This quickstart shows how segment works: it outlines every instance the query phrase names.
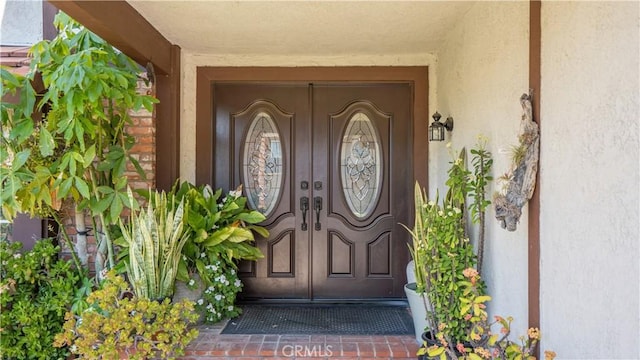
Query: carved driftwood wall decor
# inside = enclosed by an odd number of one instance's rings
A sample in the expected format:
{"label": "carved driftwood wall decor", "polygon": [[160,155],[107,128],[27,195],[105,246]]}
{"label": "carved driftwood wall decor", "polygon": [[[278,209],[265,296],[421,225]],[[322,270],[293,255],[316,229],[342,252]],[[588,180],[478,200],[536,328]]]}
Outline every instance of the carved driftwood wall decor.
{"label": "carved driftwood wall decor", "polygon": [[495,195],[493,201],[497,220],[501,222],[501,226],[509,231],[515,231],[521,215],[521,209],[532,196],[535,186],[539,155],[539,129],[538,124],[533,121],[532,113],[531,94],[524,94],[520,97],[520,101],[523,111],[521,123],[521,133],[519,136],[519,145],[513,149],[512,167],[508,173],[503,177],[506,182],[502,192]]}

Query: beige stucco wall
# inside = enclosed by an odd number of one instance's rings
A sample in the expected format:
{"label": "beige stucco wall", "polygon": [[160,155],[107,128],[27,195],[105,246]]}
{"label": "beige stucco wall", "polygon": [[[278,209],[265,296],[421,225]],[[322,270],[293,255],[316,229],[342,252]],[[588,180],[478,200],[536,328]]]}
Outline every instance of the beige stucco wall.
{"label": "beige stucco wall", "polygon": [[[522,113],[518,98],[528,89],[529,2],[482,2],[476,4],[450,32],[446,43],[438,53],[438,110],[444,118],[451,115],[454,119],[454,130],[447,135],[447,142],[431,142],[430,147],[430,194],[434,196],[436,187],[440,189],[441,197],[445,192],[444,183],[450,166],[451,152],[455,149],[456,156],[464,146],[468,150],[475,147],[479,134],[488,138],[487,149],[494,155],[493,175],[495,179],[507,171],[510,165],[509,148],[516,143]],[[490,313],[514,316],[514,334],[520,335],[527,327],[527,213],[526,206],[516,233],[503,230],[495,219],[493,207],[487,213],[487,226],[483,275],[487,282],[489,293],[493,298],[489,305]],[[488,189],[489,198],[499,188],[495,181]],[[451,142],[449,149],[445,143]]]}
{"label": "beige stucco wall", "polygon": [[640,67],[640,2],[542,2],[542,81],[541,114],[542,118],[541,203],[541,317],[546,347],[555,349],[561,359],[639,359],[640,351],[639,197],[640,175],[639,137]]}
{"label": "beige stucco wall", "polygon": [[13,0],[9,1],[0,1],[0,21],[2,30],[0,34],[0,44],[5,45],[11,45],[30,46],[42,40],[43,40],[43,7],[41,1],[23,0]]}

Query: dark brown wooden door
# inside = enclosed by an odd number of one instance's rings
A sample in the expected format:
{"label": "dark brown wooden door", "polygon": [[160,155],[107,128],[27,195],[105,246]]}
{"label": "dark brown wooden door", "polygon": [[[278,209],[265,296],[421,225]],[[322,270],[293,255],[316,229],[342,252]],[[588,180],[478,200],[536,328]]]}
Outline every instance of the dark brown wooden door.
{"label": "dark brown wooden door", "polygon": [[268,216],[264,224],[270,231],[270,239],[259,239],[257,243],[265,255],[265,260],[241,264],[241,276],[245,284],[243,296],[248,298],[332,299],[385,298],[402,297],[405,280],[404,268],[408,259],[407,232],[398,224],[407,223],[412,205],[412,138],[411,123],[412,90],[408,84],[230,84],[215,84],[214,91],[215,122],[214,171],[215,186],[230,189],[243,184],[251,206]]}

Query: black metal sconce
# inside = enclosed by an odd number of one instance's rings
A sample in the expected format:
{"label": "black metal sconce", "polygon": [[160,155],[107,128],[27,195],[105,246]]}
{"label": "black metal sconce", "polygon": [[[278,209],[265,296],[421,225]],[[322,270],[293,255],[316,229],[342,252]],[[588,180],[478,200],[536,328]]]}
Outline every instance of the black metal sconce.
{"label": "black metal sconce", "polygon": [[444,123],[439,122],[441,115],[436,111],[432,116],[434,120],[432,124],[429,127],[429,141],[445,141],[445,129],[450,132],[453,130],[453,117],[448,117]]}

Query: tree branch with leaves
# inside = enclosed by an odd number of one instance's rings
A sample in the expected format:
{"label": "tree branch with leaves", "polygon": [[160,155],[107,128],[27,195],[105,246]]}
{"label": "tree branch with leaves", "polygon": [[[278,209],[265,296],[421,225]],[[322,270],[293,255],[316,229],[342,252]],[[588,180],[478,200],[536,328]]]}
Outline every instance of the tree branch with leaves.
{"label": "tree branch with leaves", "polygon": [[[52,216],[58,212],[62,200],[72,200],[76,212],[87,212],[93,219],[97,233],[104,234],[104,238],[96,236],[97,242],[106,241],[106,246],[97,246],[107,251],[106,257],[109,269],[115,265],[110,227],[116,224],[124,209],[135,205],[130,202],[126,192],[127,178],[125,174],[127,163],[131,163],[143,177],[145,173],[130,152],[135,140],[125,129],[132,122],[128,112],[144,108],[152,112],[155,97],[137,93],[140,67],[128,57],[63,13],[59,13],[53,23],[60,32],[56,38],[39,42],[29,50],[32,57],[29,72],[24,76],[15,75],[2,68],[2,95],[19,92],[20,100],[18,104],[3,103],[0,108],[2,117],[2,135],[0,179],[3,213],[10,219],[20,212],[43,216]],[[32,85],[39,75],[47,92],[38,95]],[[43,113],[42,117],[34,118],[36,113]]]}

